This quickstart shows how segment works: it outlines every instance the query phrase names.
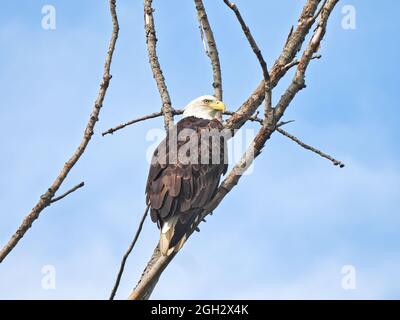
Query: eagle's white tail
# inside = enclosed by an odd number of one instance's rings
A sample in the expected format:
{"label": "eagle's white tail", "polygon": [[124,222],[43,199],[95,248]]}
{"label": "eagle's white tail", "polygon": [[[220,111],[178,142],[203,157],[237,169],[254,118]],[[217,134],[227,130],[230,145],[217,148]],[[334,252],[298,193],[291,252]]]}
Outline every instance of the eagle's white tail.
{"label": "eagle's white tail", "polygon": [[186,234],[178,241],[178,243],[171,247],[170,246],[171,241],[175,233],[175,229],[178,222],[179,217],[173,217],[168,220],[169,221],[164,222],[163,226],[162,226],[160,234],[160,246],[159,244],[160,250],[162,255],[167,256],[171,254],[171,253],[175,251],[176,252],[180,250],[185,242],[187,237]]}

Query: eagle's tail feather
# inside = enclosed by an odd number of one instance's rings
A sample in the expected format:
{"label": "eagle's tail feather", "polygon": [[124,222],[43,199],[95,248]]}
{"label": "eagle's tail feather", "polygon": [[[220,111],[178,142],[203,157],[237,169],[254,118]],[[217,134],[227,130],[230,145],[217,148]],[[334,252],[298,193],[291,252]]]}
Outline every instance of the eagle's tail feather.
{"label": "eagle's tail feather", "polygon": [[169,256],[173,251],[178,252],[183,246],[187,238],[187,232],[189,228],[195,219],[194,220],[195,214],[193,218],[186,220],[188,221],[182,222],[179,216],[173,217],[163,223],[161,230],[160,237],[160,243],[159,247],[162,255]]}

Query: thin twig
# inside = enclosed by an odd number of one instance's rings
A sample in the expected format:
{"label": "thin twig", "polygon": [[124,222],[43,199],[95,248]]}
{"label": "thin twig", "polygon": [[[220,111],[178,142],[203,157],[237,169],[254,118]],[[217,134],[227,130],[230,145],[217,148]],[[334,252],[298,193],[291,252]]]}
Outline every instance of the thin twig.
{"label": "thin twig", "polygon": [[223,97],[222,82],[221,70],[219,56],[216,43],[206,12],[205,8],[203,4],[202,0],[194,0],[198,16],[202,38],[203,41],[203,31],[207,41],[208,49],[205,53],[210,57],[213,73],[213,80],[214,94],[217,99],[222,101]]}
{"label": "thin twig", "polygon": [[[158,111],[160,112],[156,112],[136,118],[125,123],[118,125],[115,127],[111,128],[106,131],[102,133],[102,136],[108,135],[120,130],[126,127],[137,123],[143,121],[163,116],[163,111]],[[183,114],[184,109],[172,109],[172,114],[175,115],[179,115]],[[262,124],[263,119],[256,117],[258,116],[249,116],[248,120],[260,122]],[[226,111],[222,114],[232,116],[235,112],[230,111]]]}
{"label": "thin twig", "polygon": [[113,300],[118,289],[120,282],[125,266],[127,259],[128,258],[136,243],[141,232],[143,225],[148,213],[149,208],[149,204],[147,206],[141,220],[133,240],[132,241],[122,259],[120,267],[114,286],[110,295],[110,296],[109,300]]}
{"label": "thin twig", "polygon": [[329,160],[336,166],[338,166],[341,168],[345,167],[345,164],[329,155],[311,146],[306,144],[300,140],[296,137],[284,130],[280,128],[275,129],[280,133],[286,137],[290,139],[302,147],[319,155],[320,156]]}
{"label": "thin twig", "polygon": [[50,202],[51,203],[57,202],[58,201],[62,199],[71,193],[84,186],[84,182],[81,182],[81,183],[72,188],[68,191],[61,195],[52,199]]}
{"label": "thin twig", "polygon": [[264,95],[265,97],[265,118],[272,116],[272,92],[270,76],[269,74],[267,65],[262,53],[250,31],[249,27],[246,24],[239,10],[236,5],[228,0],[223,0],[226,5],[234,12],[250,45],[258,60],[262,69],[264,81],[265,91]]}
{"label": "thin twig", "polygon": [[[147,115],[141,116],[125,123],[109,129],[101,134],[103,136],[110,134],[114,134],[113,133],[126,127],[134,124],[139,122],[163,116],[163,111],[158,111],[160,112],[155,112]],[[172,109],[171,111],[173,115],[179,115],[183,113],[183,110]]]}
{"label": "thin twig", "polygon": [[[258,117],[258,114],[256,114],[251,116],[250,116],[246,119],[248,120],[262,124],[264,120],[263,119]],[[229,115],[231,116],[235,114],[235,112],[231,111],[226,111],[225,110],[224,115]]]}
{"label": "thin twig", "polygon": [[278,128],[279,128],[286,125],[290,123],[292,123],[296,120],[289,120],[287,121],[281,121],[275,126]]}
{"label": "thin twig", "polygon": [[5,246],[0,250],[0,264],[4,259],[10,253],[31,226],[33,222],[37,219],[42,211],[50,204],[52,199],[72,168],[77,162],[85,151],[94,133],[94,127],[99,118],[99,114],[103,104],[104,99],[111,77],[110,68],[115,47],[118,36],[119,28],[118,20],[116,12],[116,0],[110,0],[109,3],[113,26],[113,29],[105,62],[103,77],[97,98],[95,102],[81,142],[71,157],[66,163],[57,177],[45,193],[41,197],[34,207],[24,219],[22,223]]}
{"label": "thin twig", "polygon": [[155,79],[162,103],[162,110],[164,117],[164,125],[166,130],[173,126],[173,121],[172,106],[170,96],[166,85],[165,80],[159,61],[157,54],[156,47],[157,40],[156,35],[153,13],[154,9],[152,7],[152,0],[144,0],[144,18],[146,37],[146,41],[148,53],[149,61],[153,75],[154,79]]}
{"label": "thin twig", "polygon": [[[300,61],[300,60],[296,59],[298,60],[295,60],[289,63],[284,66],[285,69],[288,70],[293,67],[298,65]],[[311,59],[311,60],[316,59],[320,59],[322,56],[319,54],[315,55],[313,55]]]}
{"label": "thin twig", "polygon": [[108,134],[113,134],[114,132],[124,128],[130,125],[134,124],[138,122],[144,121],[150,119],[159,117],[163,115],[163,112],[162,111],[156,112],[155,112],[148,115],[142,116],[135,119],[119,125],[113,128],[111,128],[101,134],[104,136]]}

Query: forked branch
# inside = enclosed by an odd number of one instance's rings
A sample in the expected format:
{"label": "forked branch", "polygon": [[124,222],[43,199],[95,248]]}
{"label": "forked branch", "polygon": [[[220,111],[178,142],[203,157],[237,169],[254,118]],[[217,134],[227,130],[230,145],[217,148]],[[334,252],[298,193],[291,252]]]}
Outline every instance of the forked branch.
{"label": "forked branch", "polygon": [[70,194],[83,187],[84,186],[84,182],[81,182],[81,183],[75,186],[63,194],[57,197],[54,197],[50,202],[51,204],[63,199],[64,198]]}
{"label": "forked branch", "polygon": [[69,159],[64,165],[60,172],[54,181],[25,218],[22,223],[5,246],[0,250],[0,263],[4,260],[22,238],[32,225],[32,224],[39,216],[42,211],[48,206],[49,206],[56,193],[68,175],[71,170],[81,157],[85,151],[94,133],[94,128],[99,118],[99,114],[102,107],[103,103],[111,77],[110,68],[115,47],[119,31],[119,27],[116,9],[116,0],[109,0],[110,11],[112,19],[113,29],[104,66],[104,72],[99,91],[86,127],[81,142],[75,151]]}

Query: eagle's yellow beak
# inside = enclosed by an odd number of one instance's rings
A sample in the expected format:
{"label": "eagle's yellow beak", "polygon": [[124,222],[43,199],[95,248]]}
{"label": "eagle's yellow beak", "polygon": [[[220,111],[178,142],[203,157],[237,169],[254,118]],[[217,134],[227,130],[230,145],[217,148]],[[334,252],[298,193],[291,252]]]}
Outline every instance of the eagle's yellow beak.
{"label": "eagle's yellow beak", "polygon": [[210,107],[215,110],[223,112],[225,111],[225,105],[222,101],[218,101],[219,100],[215,101],[211,101],[209,104]]}

